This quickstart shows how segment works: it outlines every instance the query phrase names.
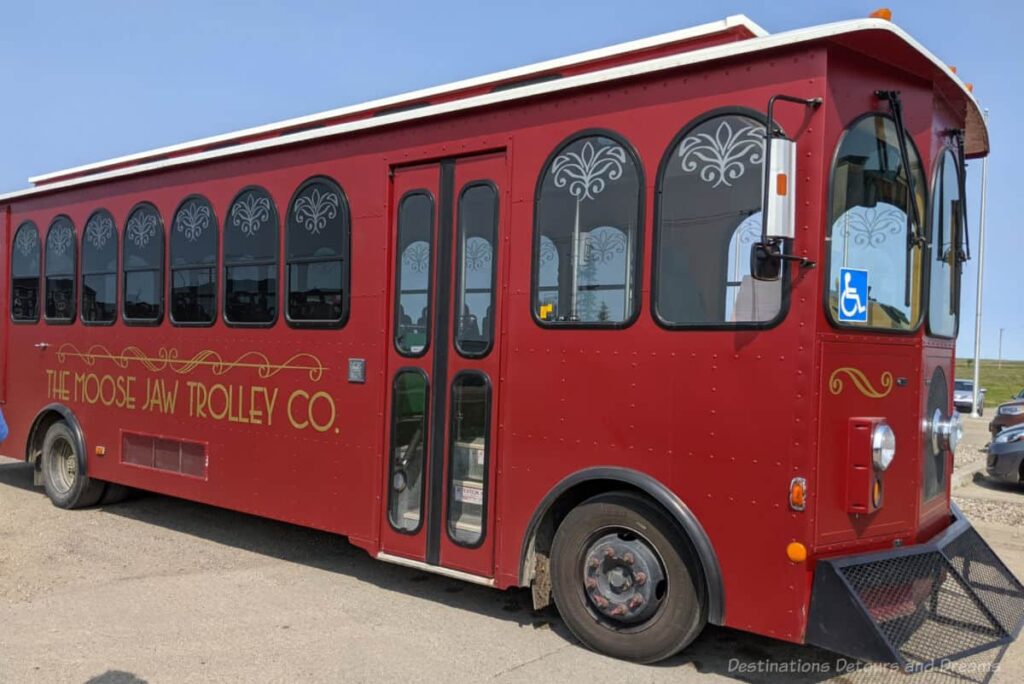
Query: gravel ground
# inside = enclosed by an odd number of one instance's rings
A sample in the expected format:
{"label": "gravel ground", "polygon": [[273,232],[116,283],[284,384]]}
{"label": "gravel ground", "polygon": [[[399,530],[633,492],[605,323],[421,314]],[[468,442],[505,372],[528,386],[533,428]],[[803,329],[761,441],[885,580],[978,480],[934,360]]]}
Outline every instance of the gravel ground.
{"label": "gravel ground", "polygon": [[954,455],[954,467],[958,468],[981,459],[985,458],[987,445],[990,439],[988,428],[988,419],[980,418],[976,419],[968,416],[964,418],[964,432],[963,437]]}
{"label": "gravel ground", "polygon": [[1024,495],[1021,502],[1015,502],[957,496],[953,496],[954,501],[965,515],[973,522],[993,523],[1011,526],[1024,526]]}

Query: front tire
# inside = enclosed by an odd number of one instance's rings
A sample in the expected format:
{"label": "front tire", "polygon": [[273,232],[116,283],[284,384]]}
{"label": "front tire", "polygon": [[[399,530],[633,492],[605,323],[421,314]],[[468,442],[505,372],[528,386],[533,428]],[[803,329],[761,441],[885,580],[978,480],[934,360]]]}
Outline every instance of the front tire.
{"label": "front tire", "polygon": [[66,509],[70,509],[94,505],[98,502],[104,491],[104,483],[90,478],[83,472],[80,466],[82,455],[78,453],[77,442],[70,428],[61,420],[53,424],[47,431],[43,442],[41,470],[46,493],[54,505]]}
{"label": "front tire", "polygon": [[555,603],[571,632],[588,648],[614,657],[649,664],[670,657],[690,644],[706,625],[706,603],[699,563],[689,542],[666,513],[650,501],[632,493],[614,492],[593,497],[570,511],[557,530],[552,544],[551,565],[552,589]]}

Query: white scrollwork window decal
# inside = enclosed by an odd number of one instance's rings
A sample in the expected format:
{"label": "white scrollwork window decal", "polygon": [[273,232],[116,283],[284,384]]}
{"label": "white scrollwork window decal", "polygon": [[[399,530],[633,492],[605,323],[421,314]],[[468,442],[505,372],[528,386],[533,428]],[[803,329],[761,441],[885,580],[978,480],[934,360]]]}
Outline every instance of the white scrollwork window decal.
{"label": "white scrollwork window decal", "polygon": [[108,216],[101,214],[97,214],[90,218],[85,228],[85,239],[97,249],[102,249],[112,237],[114,232],[113,220]]}
{"label": "white scrollwork window decal", "polygon": [[[889,235],[898,235],[906,231],[907,221],[907,215],[900,209],[891,205],[879,205],[875,207],[856,207],[844,213],[836,224],[845,240],[851,237],[855,246],[873,248],[883,245]],[[837,225],[842,222],[841,226]]]}
{"label": "white scrollwork window decal", "polygon": [[249,191],[235,202],[230,211],[232,223],[247,237],[252,237],[270,220],[271,206],[269,197],[261,196],[255,192]]}
{"label": "white scrollwork window decal", "polygon": [[722,120],[713,134],[705,132],[694,133],[686,137],[679,146],[677,153],[683,170],[690,173],[698,172],[700,179],[716,188],[721,185],[732,186],[732,181],[740,179],[749,167],[762,164],[764,151],[764,127],[756,124],[748,124],[740,126],[735,130],[728,120]]}
{"label": "white scrollwork window decal", "polygon": [[414,272],[421,273],[427,268],[428,264],[430,250],[428,243],[422,241],[418,241],[411,244],[404,250],[402,261],[407,266]]}
{"label": "white scrollwork window decal", "polygon": [[63,256],[71,245],[74,239],[72,226],[65,222],[61,222],[51,229],[47,238],[47,250],[58,256]]}
{"label": "white scrollwork window decal", "polygon": [[175,229],[180,233],[190,242],[196,242],[208,227],[211,217],[211,208],[198,200],[191,200],[180,209],[175,220]]}
{"label": "white scrollwork window decal", "polygon": [[19,252],[24,256],[28,256],[38,249],[38,236],[36,230],[29,228],[24,228],[18,231],[16,239],[16,246]]}
{"label": "white scrollwork window decal", "polygon": [[311,190],[297,198],[293,206],[293,213],[296,220],[302,224],[309,233],[317,236],[326,227],[327,221],[336,217],[340,206],[340,200],[336,192],[323,192],[315,184]]}
{"label": "white scrollwork window decal", "polygon": [[566,187],[569,193],[579,201],[593,199],[604,190],[608,182],[621,178],[627,158],[624,148],[617,145],[598,148],[589,140],[583,144],[578,153],[570,151],[561,154],[553,161],[551,169],[555,186],[561,188]]}
{"label": "white scrollwork window decal", "polygon": [[125,231],[126,237],[132,241],[137,247],[142,248],[146,246],[152,238],[156,236],[157,230],[157,216],[149,211],[140,210],[133,213],[129,219]]}
{"label": "white scrollwork window decal", "polygon": [[627,239],[625,233],[617,229],[599,228],[590,232],[584,239],[583,262],[596,264],[609,263],[618,255],[626,253]]}

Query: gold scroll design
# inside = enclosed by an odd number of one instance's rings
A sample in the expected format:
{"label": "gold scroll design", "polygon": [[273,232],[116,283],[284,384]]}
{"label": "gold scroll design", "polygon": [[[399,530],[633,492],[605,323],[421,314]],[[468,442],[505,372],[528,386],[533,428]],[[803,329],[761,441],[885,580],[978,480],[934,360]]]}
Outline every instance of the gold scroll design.
{"label": "gold scroll design", "polygon": [[845,383],[843,376],[847,377],[857,391],[868,398],[880,399],[889,395],[893,387],[893,376],[891,372],[884,370],[879,379],[881,389],[876,389],[865,373],[857,368],[849,367],[841,367],[834,370],[829,379],[829,390],[834,395],[838,395],[843,391]]}
{"label": "gold scroll design", "polygon": [[214,350],[202,350],[189,359],[180,358],[177,349],[161,347],[155,356],[150,356],[135,346],[127,346],[119,354],[115,354],[102,345],[93,344],[84,352],[71,343],[63,343],[56,353],[58,361],[63,364],[69,358],[78,358],[88,366],[93,366],[99,361],[110,361],[122,369],[128,369],[132,363],[138,363],[151,372],[160,372],[168,369],[180,375],[186,375],[201,367],[209,367],[215,376],[222,376],[235,369],[255,369],[261,379],[271,378],[283,371],[306,371],[310,380],[315,382],[320,380],[326,368],[315,355],[303,352],[295,354],[280,364],[273,364],[266,355],[258,351],[247,351],[232,361],[227,360]]}

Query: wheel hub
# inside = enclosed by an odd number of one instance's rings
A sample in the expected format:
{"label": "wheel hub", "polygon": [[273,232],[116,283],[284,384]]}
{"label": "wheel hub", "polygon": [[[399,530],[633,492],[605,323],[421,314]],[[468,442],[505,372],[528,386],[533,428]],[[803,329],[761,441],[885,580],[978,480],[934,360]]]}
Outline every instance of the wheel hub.
{"label": "wheel hub", "polygon": [[620,622],[633,624],[641,622],[652,616],[657,609],[660,597],[658,587],[664,580],[664,571],[653,549],[641,539],[617,533],[612,533],[600,537],[590,545],[584,557],[583,577],[585,592],[590,603],[599,613]]}

